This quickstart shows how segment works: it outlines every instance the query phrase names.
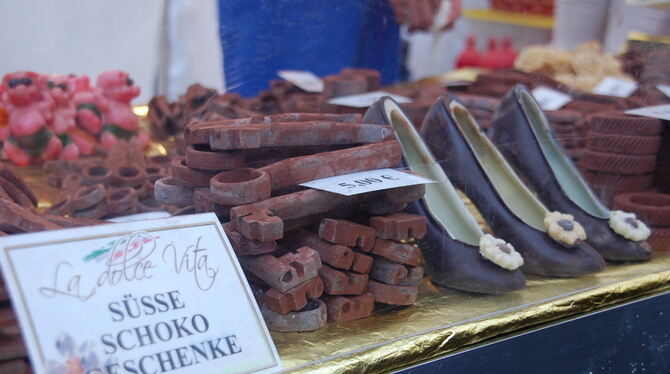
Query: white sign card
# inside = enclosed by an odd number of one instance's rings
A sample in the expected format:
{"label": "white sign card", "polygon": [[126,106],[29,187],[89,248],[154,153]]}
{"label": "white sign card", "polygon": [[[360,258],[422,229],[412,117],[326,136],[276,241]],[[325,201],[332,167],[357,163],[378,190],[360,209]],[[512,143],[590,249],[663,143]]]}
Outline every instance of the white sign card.
{"label": "white sign card", "polygon": [[638,85],[636,82],[629,80],[611,76],[607,76],[600,81],[592,91],[595,94],[619,97],[628,97],[637,89]]}
{"label": "white sign card", "polygon": [[322,190],[347,196],[400,187],[420,184],[435,183],[434,181],[421,176],[389,168],[366,171],[319,179],[299,184],[302,186]]}
{"label": "white sign card", "polygon": [[636,115],[648,117],[661,119],[670,121],[670,104],[666,104],[664,105],[660,105],[638,108],[625,111],[626,114]]}
{"label": "white sign card", "polygon": [[569,95],[557,90],[544,86],[538,86],[530,92],[543,110],[558,110],[570,101],[571,101],[571,97]]}
{"label": "white sign card", "polygon": [[216,216],[209,213],[203,214],[8,236],[0,240],[0,262],[34,369],[38,373],[76,372],[89,374],[222,373],[276,372],[281,369],[279,357],[231,246]]}
{"label": "white sign card", "polygon": [[670,97],[670,85],[659,84],[655,86],[658,89],[662,92],[667,96]]}
{"label": "white sign card", "polygon": [[324,86],[323,80],[318,77],[313,73],[309,71],[285,70],[281,70],[277,72],[278,76],[294,84],[305,91],[318,93],[323,92]]}
{"label": "white sign card", "polygon": [[411,99],[404,96],[396,95],[383,91],[372,91],[366,93],[337,97],[327,101],[331,104],[359,108],[363,108],[371,106],[378,98],[386,96],[390,97],[400,104],[405,103],[412,103]]}

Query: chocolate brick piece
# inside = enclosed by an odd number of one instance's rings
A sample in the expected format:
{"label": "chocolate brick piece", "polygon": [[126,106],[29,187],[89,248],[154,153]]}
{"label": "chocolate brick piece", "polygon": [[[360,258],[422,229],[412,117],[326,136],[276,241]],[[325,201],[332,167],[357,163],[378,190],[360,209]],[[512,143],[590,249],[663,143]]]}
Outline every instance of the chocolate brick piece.
{"label": "chocolate brick piece", "polygon": [[330,295],[360,295],[364,293],[367,288],[368,280],[368,276],[364,274],[359,274],[348,272],[339,271],[325,264],[319,271],[319,275],[322,279],[324,283],[324,292]]}
{"label": "chocolate brick piece", "polygon": [[393,305],[411,305],[415,303],[418,292],[418,286],[402,286],[390,285],[370,280],[369,283],[369,292],[373,294],[376,302]]}
{"label": "chocolate brick piece", "polygon": [[352,271],[363,274],[368,274],[373,266],[373,257],[360,253],[354,251],[354,261],[351,267]]}
{"label": "chocolate brick piece", "polygon": [[310,299],[305,307],[299,311],[286,314],[281,314],[272,310],[265,304],[261,304],[260,309],[263,316],[269,329],[273,331],[282,332],[300,332],[313,331],[321,328],[325,326],[327,322],[327,308],[325,303],[319,299]]}
{"label": "chocolate brick piece", "polygon": [[308,298],[313,299],[319,298],[322,295],[324,288],[323,282],[320,277],[316,277],[287,291],[282,293],[276,289],[272,288],[265,292],[264,298],[265,302],[269,308],[281,314],[286,314],[292,311],[297,311],[307,306]]}
{"label": "chocolate brick piece", "polygon": [[301,283],[318,276],[318,272],[322,265],[318,253],[312,249],[307,247],[301,247],[294,253],[288,253],[278,258],[268,254],[259,256],[251,256],[239,258],[244,268],[260,278],[267,284],[281,292],[285,292]]}
{"label": "chocolate brick piece", "polygon": [[229,222],[222,225],[231,244],[237,255],[241,256],[252,255],[259,255],[273,252],[276,248],[276,241],[261,241],[248,239],[238,232],[234,230],[231,223]]}
{"label": "chocolate brick piece", "polygon": [[389,261],[383,258],[376,258],[370,272],[370,278],[380,282],[392,285],[417,286],[421,283],[424,273],[423,268],[419,266],[415,267],[408,266]]}
{"label": "chocolate brick piece", "polygon": [[371,253],[385,258],[391,261],[412,266],[418,266],[421,260],[421,252],[418,247],[408,244],[398,243],[382,239],[377,239],[375,246]]}
{"label": "chocolate brick piece", "polygon": [[369,317],[373,314],[374,306],[374,295],[370,293],[365,293],[359,296],[348,296],[350,297],[341,296],[327,297],[325,300],[328,311],[328,320],[335,322],[342,322]]}
{"label": "chocolate brick piece", "polygon": [[427,231],[426,220],[423,216],[407,213],[395,213],[395,214],[384,216],[375,216],[370,218],[370,226],[376,230],[377,236],[383,239],[398,240],[406,239],[412,237],[419,239],[423,238],[426,234]]}
{"label": "chocolate brick piece", "polygon": [[297,248],[303,246],[310,247],[318,252],[323,263],[327,264],[338,269],[349,270],[354,262],[355,256],[354,252],[346,246],[329,243],[323,240],[316,234],[306,230],[300,229],[286,233],[280,244],[288,247]]}
{"label": "chocolate brick piece", "polygon": [[358,248],[366,252],[371,250],[374,246],[376,237],[375,230],[369,227],[346,220],[339,220],[326,218],[322,221],[319,227],[319,236],[323,239],[332,243],[340,244],[345,246]]}

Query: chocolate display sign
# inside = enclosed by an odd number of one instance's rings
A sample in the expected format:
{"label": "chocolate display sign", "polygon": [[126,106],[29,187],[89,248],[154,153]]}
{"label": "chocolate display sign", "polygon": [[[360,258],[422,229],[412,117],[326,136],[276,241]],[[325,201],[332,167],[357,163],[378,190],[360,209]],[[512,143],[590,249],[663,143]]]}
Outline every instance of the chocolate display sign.
{"label": "chocolate display sign", "polygon": [[70,372],[93,374],[131,373],[136,374],[177,373],[219,373],[275,372],[281,369],[279,358],[232,248],[216,216],[209,213],[197,215],[12,236],[0,240],[2,270],[7,283],[34,369],[39,373]]}

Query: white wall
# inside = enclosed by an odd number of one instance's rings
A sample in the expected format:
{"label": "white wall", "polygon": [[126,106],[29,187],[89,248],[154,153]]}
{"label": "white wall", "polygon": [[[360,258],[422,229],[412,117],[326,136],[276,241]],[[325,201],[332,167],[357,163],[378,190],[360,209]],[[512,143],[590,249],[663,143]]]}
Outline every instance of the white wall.
{"label": "white wall", "polygon": [[[158,92],[159,69],[167,60],[159,56],[184,52],[185,59],[175,58],[166,59],[176,67],[162,66],[174,84],[160,87],[183,93],[185,82],[198,81],[221,90],[223,83],[218,36],[218,28],[216,0],[23,0],[0,0],[0,76],[16,70],[32,70],[42,73],[89,75],[93,83],[100,72],[111,69],[121,69],[128,71],[142,90],[142,95],[134,103],[145,103]],[[188,38],[190,42],[186,46],[183,39],[175,40],[165,39],[170,49],[161,51],[161,33],[168,30],[163,23],[165,18],[164,7],[166,3],[170,8],[179,7],[184,13],[172,17],[172,24],[180,35]],[[197,25],[191,29],[183,25],[189,23]]]}

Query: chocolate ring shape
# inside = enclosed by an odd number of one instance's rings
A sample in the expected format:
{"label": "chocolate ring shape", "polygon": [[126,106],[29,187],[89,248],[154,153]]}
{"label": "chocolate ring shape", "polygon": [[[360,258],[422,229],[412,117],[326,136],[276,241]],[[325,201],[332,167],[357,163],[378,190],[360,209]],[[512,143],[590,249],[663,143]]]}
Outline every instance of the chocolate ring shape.
{"label": "chocolate ring shape", "polygon": [[202,187],[209,186],[210,180],[217,172],[215,171],[205,171],[191,168],[186,165],[184,158],[175,158],[172,162],[172,168],[173,176],[187,185],[194,187]]}
{"label": "chocolate ring shape", "polygon": [[190,167],[203,170],[217,171],[234,169],[244,166],[244,155],[243,151],[212,151],[208,144],[194,144],[186,147],[185,156],[186,164]]}
{"label": "chocolate ring shape", "polygon": [[240,168],[232,170],[221,172],[212,177],[210,181],[210,188],[213,195],[217,202],[226,205],[238,205],[247,204],[264,200],[270,197],[271,193],[271,184],[270,175],[266,172],[251,168]]}
{"label": "chocolate ring shape", "polygon": [[108,208],[108,213],[114,215],[120,215],[133,213],[137,210],[138,195],[136,190],[131,187],[126,187],[113,190],[107,195],[106,201]]}
{"label": "chocolate ring shape", "polygon": [[101,164],[92,164],[85,167],[82,171],[83,178],[86,185],[100,184],[107,185],[110,183],[112,176],[112,170],[105,165]]}
{"label": "chocolate ring shape", "polygon": [[172,177],[165,177],[167,178],[162,178],[156,181],[154,187],[154,196],[157,201],[170,205],[183,206],[194,205],[194,188],[187,185],[180,180]]}
{"label": "chocolate ring shape", "polygon": [[112,176],[112,184],[117,187],[137,187],[141,186],[146,179],[147,175],[144,169],[142,169],[133,165],[123,165],[116,168]]}
{"label": "chocolate ring shape", "polygon": [[107,210],[107,206],[105,201],[101,201],[101,202],[94,206],[87,209],[82,210],[74,212],[73,216],[79,218],[86,218],[99,219],[107,215],[108,211]]}
{"label": "chocolate ring shape", "polygon": [[97,184],[89,186],[81,187],[74,195],[71,202],[71,206],[72,210],[77,211],[86,209],[92,207],[100,202],[105,199],[106,191],[105,186],[101,184]]}

